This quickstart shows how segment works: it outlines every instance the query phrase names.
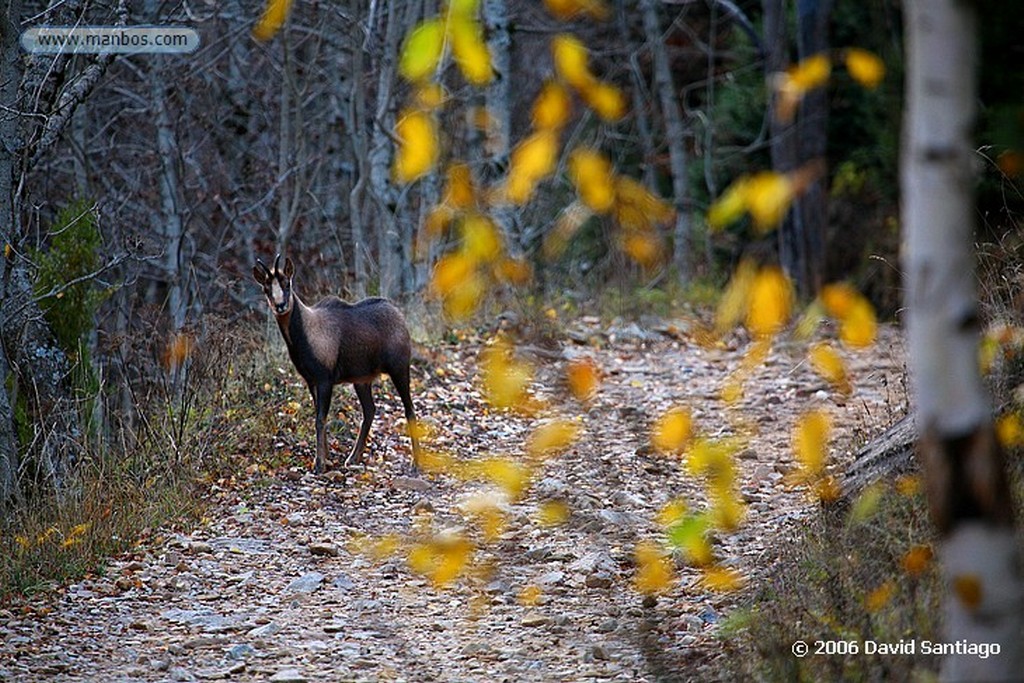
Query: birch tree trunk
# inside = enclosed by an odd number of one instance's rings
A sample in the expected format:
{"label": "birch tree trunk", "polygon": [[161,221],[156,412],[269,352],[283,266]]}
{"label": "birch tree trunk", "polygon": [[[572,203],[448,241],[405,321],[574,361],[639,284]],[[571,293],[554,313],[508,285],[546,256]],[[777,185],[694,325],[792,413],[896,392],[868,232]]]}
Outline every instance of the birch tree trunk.
{"label": "birch tree trunk", "polygon": [[658,8],[661,0],[640,0],[646,41],[651,52],[653,64],[654,86],[658,94],[669,154],[670,171],[673,191],[673,202],[676,214],[674,233],[673,262],[681,280],[686,283],[690,278],[691,227],[687,207],[688,200],[687,177],[687,155],[684,143],[685,128],[668,57],[662,37]]}
{"label": "birch tree trunk", "polygon": [[955,0],[904,0],[907,53],[906,106],[901,164],[902,220],[904,229],[907,323],[911,370],[921,435],[919,450],[925,473],[930,511],[940,534],[939,555],[945,590],[944,598],[945,638],[946,642],[999,643],[1002,652],[996,656],[950,655],[943,661],[943,680],[1019,680],[1021,673],[1022,582],[1013,526],[1014,512],[1001,450],[992,430],[991,410],[978,367],[979,322],[972,257],[974,161],[970,137],[975,119],[977,50],[975,6]]}

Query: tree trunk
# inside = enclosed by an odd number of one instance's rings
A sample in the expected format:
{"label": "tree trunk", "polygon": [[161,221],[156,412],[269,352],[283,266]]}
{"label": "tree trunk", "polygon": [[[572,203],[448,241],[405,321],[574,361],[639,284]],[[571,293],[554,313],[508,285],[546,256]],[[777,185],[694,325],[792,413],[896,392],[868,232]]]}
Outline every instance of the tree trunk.
{"label": "tree trunk", "polygon": [[[825,259],[826,197],[823,178],[813,182],[803,195],[797,198],[778,231],[780,262],[803,297],[813,296],[823,284]],[[819,88],[807,94],[798,108],[795,122],[783,122],[772,116],[770,126],[772,167],[776,172],[788,173],[812,160],[824,159],[827,141],[827,95],[824,89]],[[784,0],[762,0],[766,73],[769,79],[789,66],[788,47],[789,43]],[[797,0],[798,19],[797,34],[798,55],[801,60],[827,49],[827,31],[831,0]]]}
{"label": "tree trunk", "polygon": [[641,8],[647,45],[651,52],[653,64],[654,87],[658,94],[669,154],[670,172],[673,191],[673,202],[676,214],[674,233],[673,262],[681,281],[688,282],[691,274],[691,231],[688,206],[687,166],[688,162],[684,139],[685,129],[669,61],[662,34],[658,9],[661,0],[641,0]]}
{"label": "tree trunk", "polygon": [[943,680],[1017,680],[1021,672],[1022,585],[1013,525],[1014,511],[1001,450],[993,434],[989,404],[977,363],[979,320],[972,258],[974,161],[970,137],[975,121],[977,51],[975,6],[955,0],[906,0],[907,54],[906,107],[901,165],[902,219],[904,228],[907,324],[912,380],[922,434],[918,449],[924,466],[930,512],[940,532],[939,555],[944,583],[945,641],[1000,644],[1001,654],[984,659],[968,655],[948,655],[942,665]]}

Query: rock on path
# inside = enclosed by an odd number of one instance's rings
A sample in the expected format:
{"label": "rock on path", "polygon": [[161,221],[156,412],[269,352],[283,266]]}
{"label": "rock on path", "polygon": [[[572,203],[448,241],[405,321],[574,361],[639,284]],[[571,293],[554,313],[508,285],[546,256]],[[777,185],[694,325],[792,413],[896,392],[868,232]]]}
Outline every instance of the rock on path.
{"label": "rock on path", "polygon": [[[656,600],[645,600],[632,589],[632,550],[638,538],[656,538],[655,512],[678,495],[699,506],[704,501],[702,485],[684,474],[679,463],[650,453],[648,437],[652,417],[675,404],[689,405],[700,428],[713,437],[743,429],[753,434],[739,459],[741,492],[749,507],[746,522],[736,533],[720,536],[717,552],[754,581],[776,533],[791,533],[810,510],[804,493],[785,489],[780,481],[791,466],[790,433],[796,417],[810,406],[825,406],[834,417],[840,445],[881,427],[903,398],[891,395],[902,368],[895,331],[884,330],[883,345],[869,354],[853,356],[849,370],[856,389],[851,397],[838,396],[811,374],[798,347],[781,347],[748,381],[737,411],[720,401],[719,390],[739,364],[740,354],[728,349],[704,349],[676,335],[655,334],[610,337],[595,327],[573,336],[589,343],[568,346],[565,356],[591,356],[606,373],[601,390],[590,406],[564,404],[584,417],[585,436],[565,454],[552,461],[523,500],[509,507],[509,523],[498,542],[482,551],[495,569],[485,580],[465,581],[438,591],[396,557],[375,560],[353,552],[351,540],[361,535],[408,534],[423,515],[451,524],[463,490],[448,478],[421,479],[398,475],[408,455],[396,427],[397,409],[383,406],[370,443],[385,460],[366,471],[319,478],[298,469],[261,485],[221,493],[204,524],[185,535],[168,532],[111,564],[105,577],[92,578],[33,600],[19,610],[0,611],[0,681],[332,681],[345,680],[442,681],[659,680],[706,667],[715,655],[714,630],[738,598],[702,590],[696,572],[683,566],[675,589]],[[530,424],[511,416],[485,411],[472,379],[476,353],[459,347],[445,352],[445,378],[428,377],[420,382],[421,412],[437,424],[439,444],[464,456],[521,453]],[[538,502],[553,499],[565,501],[572,513],[562,526],[542,529],[532,521]],[[540,371],[541,386],[556,392],[561,368],[549,361]],[[531,600],[522,599],[528,586],[537,588]]]}

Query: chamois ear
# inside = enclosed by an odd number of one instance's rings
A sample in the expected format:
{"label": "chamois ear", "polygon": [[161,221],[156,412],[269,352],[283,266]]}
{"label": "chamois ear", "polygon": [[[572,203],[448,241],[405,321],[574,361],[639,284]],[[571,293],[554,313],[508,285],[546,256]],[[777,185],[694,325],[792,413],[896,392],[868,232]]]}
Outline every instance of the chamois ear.
{"label": "chamois ear", "polygon": [[257,259],[257,263],[253,267],[252,271],[254,279],[261,285],[265,285],[269,282],[270,274],[266,267],[261,261]]}
{"label": "chamois ear", "polygon": [[291,280],[293,276],[294,272],[294,266],[292,260],[287,256],[285,263],[284,270],[283,272],[286,279]]}

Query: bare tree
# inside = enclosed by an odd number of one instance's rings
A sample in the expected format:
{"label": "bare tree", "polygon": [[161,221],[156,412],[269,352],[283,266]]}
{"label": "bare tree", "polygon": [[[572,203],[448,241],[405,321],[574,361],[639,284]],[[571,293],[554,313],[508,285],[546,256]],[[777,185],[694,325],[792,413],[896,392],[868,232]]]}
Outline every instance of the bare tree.
{"label": "bare tree", "polygon": [[686,282],[690,278],[691,242],[691,231],[688,204],[687,152],[685,146],[685,127],[660,24],[659,8],[661,0],[641,0],[641,9],[647,45],[652,57],[654,87],[658,94],[668,150],[673,192],[673,201],[676,212],[674,235],[673,262],[682,280]]}
{"label": "bare tree", "polygon": [[1021,674],[1022,600],[1024,593],[1013,525],[1015,516],[1002,453],[992,426],[991,409],[978,367],[979,314],[975,286],[972,247],[975,219],[973,207],[974,162],[970,137],[976,114],[976,11],[974,5],[954,0],[906,0],[907,54],[906,106],[901,166],[902,218],[905,234],[906,303],[910,362],[921,435],[919,450],[925,472],[930,511],[940,534],[940,558],[945,585],[944,608],[946,641],[1000,644],[1001,654],[986,658],[956,653],[943,660],[943,680],[1017,680]]}
{"label": "bare tree", "polygon": [[[825,261],[826,194],[823,179],[816,179],[795,202],[779,230],[779,249],[780,261],[803,295],[813,295],[823,285]],[[820,88],[807,93],[799,105],[795,122],[782,121],[773,117],[771,125],[771,156],[773,169],[779,172],[790,172],[812,160],[823,160],[826,151],[827,137],[827,102],[825,90]],[[828,21],[832,0],[797,0],[797,27],[796,36],[798,58],[802,60],[827,50]],[[762,0],[766,73],[770,77],[789,66],[786,0]]]}

